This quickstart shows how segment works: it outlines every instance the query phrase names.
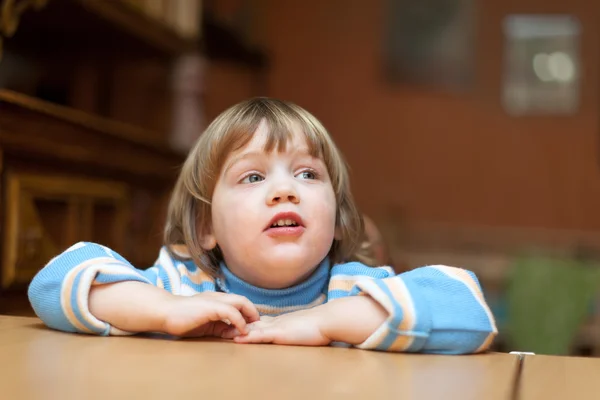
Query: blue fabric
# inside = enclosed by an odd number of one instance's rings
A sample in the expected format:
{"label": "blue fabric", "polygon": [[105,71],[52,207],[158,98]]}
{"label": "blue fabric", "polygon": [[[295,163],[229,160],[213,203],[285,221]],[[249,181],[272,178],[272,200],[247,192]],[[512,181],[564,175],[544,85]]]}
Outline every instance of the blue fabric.
{"label": "blue fabric", "polygon": [[496,333],[495,321],[485,301],[477,278],[471,272],[446,266],[430,266],[420,268],[395,276],[388,269],[371,267],[355,262],[331,266],[327,259],[320,264],[307,280],[293,287],[279,290],[265,289],[251,285],[234,275],[225,265],[221,264],[222,276],[215,281],[191,262],[173,259],[163,248],[155,265],[147,270],[136,269],[120,255],[102,245],[81,242],[75,245],[49,262],[35,277],[29,287],[28,295],[34,311],[50,327],[61,331],[108,335],[111,331],[110,325],[95,318],[86,307],[91,284],[102,284],[133,280],[159,286],[172,293],[191,294],[218,291],[246,296],[264,314],[273,315],[316,306],[332,300],[349,296],[366,295],[379,302],[389,313],[389,317],[371,337],[358,347],[369,349],[450,354],[468,353],[485,350]]}

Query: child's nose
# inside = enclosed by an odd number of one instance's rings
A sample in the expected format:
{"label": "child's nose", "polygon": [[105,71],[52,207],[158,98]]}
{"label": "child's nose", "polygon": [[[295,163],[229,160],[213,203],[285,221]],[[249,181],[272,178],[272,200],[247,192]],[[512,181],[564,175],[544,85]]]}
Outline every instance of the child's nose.
{"label": "child's nose", "polygon": [[271,205],[278,204],[284,202],[290,202],[295,204],[299,203],[299,197],[292,185],[286,184],[284,185],[280,185],[274,189],[267,199],[268,204]]}
{"label": "child's nose", "polygon": [[294,195],[289,195],[285,196],[277,196],[273,197],[272,202],[273,203],[278,203],[288,201],[293,203],[297,203],[299,202],[296,196]]}

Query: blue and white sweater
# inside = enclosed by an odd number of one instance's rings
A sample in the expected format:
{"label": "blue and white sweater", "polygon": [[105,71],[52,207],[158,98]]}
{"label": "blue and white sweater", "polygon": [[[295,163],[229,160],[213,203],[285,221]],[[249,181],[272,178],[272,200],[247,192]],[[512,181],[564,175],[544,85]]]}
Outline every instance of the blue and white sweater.
{"label": "blue and white sweater", "polygon": [[485,351],[491,344],[497,333],[494,318],[486,303],[477,279],[473,273],[462,269],[440,265],[423,267],[396,276],[389,267],[372,268],[357,262],[339,264],[331,267],[326,259],[305,282],[287,289],[269,290],[253,286],[238,278],[222,264],[222,278],[214,279],[190,261],[174,260],[163,247],[154,266],[146,270],[137,269],[121,256],[107,247],[92,243],[80,242],[53,259],[35,276],[28,290],[29,299],[36,313],[49,327],[64,331],[103,335],[117,335],[128,334],[95,317],[88,309],[88,295],[92,286],[124,281],[139,281],[162,288],[175,295],[189,296],[204,292],[226,292],[244,296],[254,303],[261,315],[275,315],[313,307],[339,298],[356,295],[369,295],[389,312],[389,317],[373,334],[357,347],[365,349],[448,354],[475,353]]}

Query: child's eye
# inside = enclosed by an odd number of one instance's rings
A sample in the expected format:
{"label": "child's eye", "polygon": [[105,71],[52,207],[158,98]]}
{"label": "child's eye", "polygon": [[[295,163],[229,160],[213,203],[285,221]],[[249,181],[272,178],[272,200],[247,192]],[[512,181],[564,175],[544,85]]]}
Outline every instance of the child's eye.
{"label": "child's eye", "polygon": [[305,170],[296,175],[298,177],[302,179],[308,179],[312,180],[317,179],[317,176],[315,172],[310,170]]}
{"label": "child's eye", "polygon": [[261,181],[265,179],[260,175],[255,173],[254,173],[252,174],[251,174],[242,179],[241,183],[256,183]]}

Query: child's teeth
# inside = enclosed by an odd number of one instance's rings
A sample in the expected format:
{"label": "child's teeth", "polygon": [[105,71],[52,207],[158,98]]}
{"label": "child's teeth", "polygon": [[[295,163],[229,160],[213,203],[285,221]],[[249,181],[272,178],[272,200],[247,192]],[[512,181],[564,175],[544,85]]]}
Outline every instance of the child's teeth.
{"label": "child's teeth", "polygon": [[290,219],[283,220],[283,219],[275,222],[272,226],[293,226],[297,225],[296,222]]}

